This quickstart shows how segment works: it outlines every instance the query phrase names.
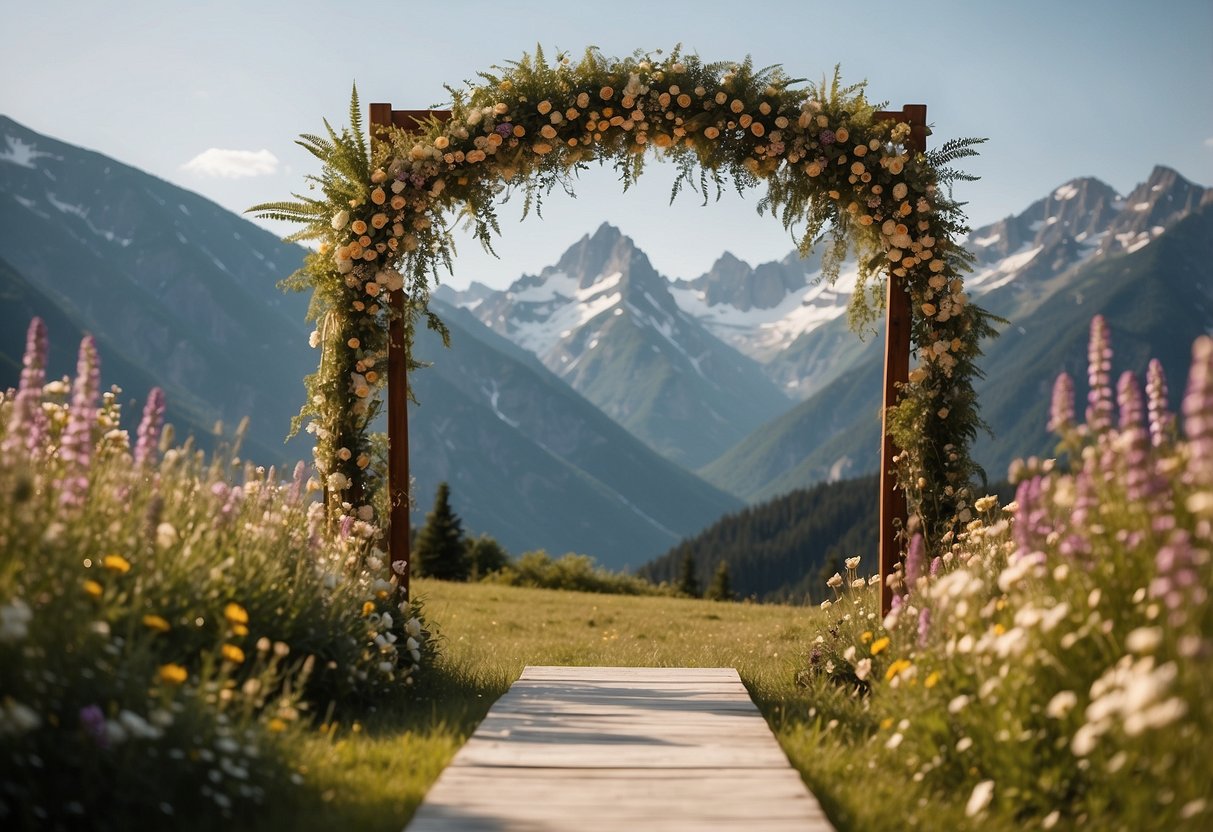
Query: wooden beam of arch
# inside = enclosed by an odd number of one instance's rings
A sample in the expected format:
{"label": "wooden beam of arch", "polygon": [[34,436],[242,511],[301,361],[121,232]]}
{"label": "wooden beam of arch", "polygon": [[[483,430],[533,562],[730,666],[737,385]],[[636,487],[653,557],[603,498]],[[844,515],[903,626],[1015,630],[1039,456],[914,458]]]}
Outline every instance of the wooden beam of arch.
{"label": "wooden beam of arch", "polygon": [[[899,555],[898,533],[907,523],[907,504],[905,492],[896,487],[894,458],[897,452],[889,433],[889,412],[897,403],[901,386],[908,382],[911,341],[911,312],[908,295],[902,280],[891,273],[888,277],[884,387],[882,406],[882,448],[881,452],[879,577],[881,585],[881,616],[886,615],[891,607],[892,591],[888,579],[895,572]],[[409,452],[407,401],[407,357],[404,350],[403,315],[405,310],[403,293],[397,292],[392,297],[392,317],[389,325],[388,390],[389,493],[390,503],[388,544],[393,574],[398,575],[398,590],[405,600],[409,598],[410,552]],[[391,103],[372,103],[369,108],[372,134],[384,132],[392,126],[411,132],[431,118],[446,123],[451,117],[450,110],[393,110]],[[918,152],[926,152],[926,139],[930,132],[926,120],[927,105],[910,104],[897,111],[878,111],[873,118],[910,124],[911,130],[908,145]]]}

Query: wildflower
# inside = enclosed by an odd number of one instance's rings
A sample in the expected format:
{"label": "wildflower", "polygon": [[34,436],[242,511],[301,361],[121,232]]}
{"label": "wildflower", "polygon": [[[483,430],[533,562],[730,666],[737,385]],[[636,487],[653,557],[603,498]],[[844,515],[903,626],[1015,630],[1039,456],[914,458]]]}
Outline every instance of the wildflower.
{"label": "wildflower", "polygon": [[137,430],[137,439],[134,457],[136,465],[151,465],[155,463],[159,444],[165,409],[165,397],[161,388],[153,387],[149,392],[140,423]]}
{"label": "wildflower", "polygon": [[165,549],[172,547],[177,541],[177,530],[173,525],[167,522],[160,522],[156,528],[156,541],[158,548]]}
{"label": "wildflower", "polygon": [[0,703],[0,737],[7,736],[19,736],[38,728],[42,720],[36,711],[10,697],[5,697]]}
{"label": "wildflower", "polygon": [[973,790],[966,805],[965,811],[966,817],[973,817],[984,812],[992,801],[995,785],[993,780],[985,780],[978,783]]}
{"label": "wildflower", "polygon": [[221,648],[221,654],[225,660],[234,664],[239,664],[243,663],[245,659],[245,655],[243,651],[240,647],[229,643],[224,643]]}
{"label": "wildflower", "polygon": [[889,637],[885,636],[873,642],[870,649],[871,655],[875,656],[884,651],[889,646],[890,642]]}
{"label": "wildflower", "polygon": [[1162,642],[1163,636],[1161,628],[1155,627],[1141,627],[1132,631],[1126,636],[1125,645],[1129,651],[1139,654],[1145,654],[1154,652]]}
{"label": "wildflower", "polygon": [[911,540],[907,552],[905,562],[907,592],[914,592],[917,588],[918,580],[922,577],[925,555],[925,544],[921,534],[915,534]]}
{"label": "wildflower", "polygon": [[1192,363],[1189,375],[1189,381],[1182,406],[1184,417],[1184,432],[1188,439],[1189,459],[1188,478],[1192,483],[1203,485],[1213,484],[1213,338],[1202,336],[1194,342],[1192,349]]}
{"label": "wildflower", "polygon": [[831,588],[836,589],[842,585],[843,581],[842,576],[837,572],[827,580],[827,586]]}
{"label": "wildflower", "polygon": [[80,709],[78,716],[81,729],[87,738],[91,739],[98,747],[105,748],[109,747],[109,741],[106,724],[106,719],[102,710],[97,704],[91,704]]}
{"label": "wildflower", "polygon": [[81,342],[78,355],[77,374],[72,389],[72,400],[68,412],[68,423],[64,431],[59,452],[66,465],[60,484],[60,502],[66,508],[78,507],[83,504],[88,487],[88,473],[92,444],[92,433],[97,417],[96,401],[100,383],[100,371],[95,342],[91,335],[86,335]]}
{"label": "wildflower", "polygon": [[23,447],[32,453],[40,447],[47,424],[47,417],[41,406],[45,376],[45,365],[48,346],[46,326],[41,318],[35,316],[30,322],[27,332],[26,346],[18,389],[14,399],[7,432],[1,447],[8,452]]}
{"label": "wildflower", "polygon": [[860,556],[845,558],[845,565],[847,570],[852,571],[857,568],[861,560]]}
{"label": "wildflower", "polygon": [[1072,378],[1063,371],[1057,378],[1054,384],[1052,396],[1051,416],[1047,427],[1049,431],[1061,435],[1074,426],[1074,390]]}
{"label": "wildflower", "polygon": [[885,681],[890,681],[894,679],[912,666],[912,661],[902,658],[896,660],[887,668],[885,676]]}
{"label": "wildflower", "polygon": [[1092,318],[1088,351],[1089,367],[1089,383],[1088,406],[1086,417],[1087,424],[1091,432],[1098,435],[1110,428],[1113,409],[1109,375],[1111,367],[1112,353],[1106,320],[1100,314]]}
{"label": "wildflower", "polygon": [[94,598],[99,598],[103,593],[103,588],[101,584],[94,580],[90,579],[86,579],[82,585],[84,592]]}
{"label": "wildflower", "polygon": [[1077,705],[1077,696],[1073,691],[1065,690],[1054,695],[1046,706],[1045,712],[1048,717],[1055,719],[1062,719]]}
{"label": "wildflower", "polygon": [[147,614],[142,617],[142,624],[148,628],[160,632],[167,632],[172,628],[167,620],[161,616],[154,614]]}
{"label": "wildflower", "polygon": [[1167,403],[1168,391],[1165,375],[1161,363],[1156,359],[1151,359],[1147,371],[1147,381],[1146,390],[1151,442],[1154,447],[1162,447],[1169,439],[1173,430],[1174,416],[1169,412]]}
{"label": "wildflower", "polygon": [[926,678],[923,683],[924,687],[927,689],[931,689],[937,685],[941,676],[938,671],[932,671]]}
{"label": "wildflower", "polygon": [[872,662],[870,658],[865,658],[858,661],[855,666],[855,676],[861,681],[865,681],[870,674],[872,666]]}
{"label": "wildflower", "polygon": [[157,674],[160,681],[166,684],[175,685],[183,684],[188,679],[188,672],[183,666],[173,663],[168,663],[159,667]]}
{"label": "wildflower", "polygon": [[28,626],[32,620],[32,611],[24,599],[16,598],[0,607],[0,643],[11,643],[22,640],[28,635]]}
{"label": "wildflower", "polygon": [[247,611],[241,606],[233,602],[229,602],[225,607],[224,612],[224,617],[230,624],[239,625],[247,625],[249,619]]}
{"label": "wildflower", "polygon": [[131,570],[131,564],[125,558],[117,554],[110,554],[103,557],[103,567],[119,574],[125,574]]}
{"label": "wildflower", "polygon": [[287,723],[280,718],[274,716],[267,724],[268,730],[272,732],[277,733],[285,731],[287,727]]}

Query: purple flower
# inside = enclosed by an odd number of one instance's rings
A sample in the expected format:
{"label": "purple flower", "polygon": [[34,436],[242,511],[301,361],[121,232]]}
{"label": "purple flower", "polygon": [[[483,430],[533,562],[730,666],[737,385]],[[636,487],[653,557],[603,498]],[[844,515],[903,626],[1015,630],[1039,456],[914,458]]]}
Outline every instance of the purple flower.
{"label": "purple flower", "polygon": [[1113,408],[1110,378],[1112,351],[1108,329],[1105,319],[1100,315],[1096,315],[1091,321],[1088,357],[1089,363],[1089,383],[1088,406],[1086,413],[1086,422],[1092,434],[1099,435],[1111,428]]}
{"label": "purple flower", "polygon": [[425,176],[417,173],[412,173],[408,178],[415,188],[420,188],[425,184],[426,180]]}
{"label": "purple flower", "polygon": [[137,432],[137,442],[134,457],[136,465],[155,465],[159,448],[159,442],[165,408],[165,397],[161,388],[153,387],[150,391]]}
{"label": "purple flower", "polygon": [[94,704],[81,708],[79,712],[80,727],[87,738],[91,740],[100,748],[108,748],[109,742],[106,726],[106,719],[102,710],[98,705]]}
{"label": "purple flower", "polygon": [[924,575],[925,547],[923,538],[921,534],[915,534],[911,540],[906,554],[905,567],[906,589],[907,593],[914,592],[917,586],[918,579]]}
{"label": "purple flower", "polygon": [[18,389],[14,401],[9,431],[4,443],[4,450],[15,450],[23,445],[31,454],[41,446],[46,430],[46,416],[41,407],[42,388],[45,383],[45,369],[47,350],[47,330],[41,318],[35,316],[29,324],[21,374]]}
{"label": "purple flower", "polygon": [[1074,388],[1072,379],[1067,373],[1063,372],[1057,378],[1053,387],[1051,413],[1048,430],[1059,435],[1063,434],[1073,427],[1074,421]]}
{"label": "purple flower", "polygon": [[926,645],[930,630],[930,611],[928,607],[923,607],[920,612],[917,623],[918,645],[920,648]]}
{"label": "purple flower", "polygon": [[293,474],[292,484],[288,493],[288,501],[297,503],[305,492],[307,476],[307,467],[301,459],[296,465]]}
{"label": "purple flower", "polygon": [[513,134],[513,125],[508,122],[502,122],[495,127],[495,131],[504,138]]}
{"label": "purple flower", "polygon": [[1193,343],[1193,355],[1188,384],[1182,407],[1184,418],[1184,432],[1188,440],[1189,457],[1187,478],[1190,483],[1201,485],[1213,484],[1213,338],[1202,336]]}
{"label": "purple flower", "polygon": [[1157,359],[1151,359],[1147,372],[1147,384],[1146,388],[1151,440],[1154,447],[1160,447],[1170,439],[1174,423],[1174,416],[1167,408],[1168,389],[1162,365]]}
{"label": "purple flower", "polygon": [[824,146],[828,146],[836,142],[836,137],[834,131],[827,129],[823,129],[819,134],[819,143]]}
{"label": "purple flower", "polygon": [[97,408],[96,403],[100,382],[100,369],[94,338],[86,334],[80,345],[77,368],[67,422],[60,448],[60,455],[65,463],[64,475],[60,485],[60,503],[67,508],[82,505],[88,488],[88,471],[91,454],[93,429],[97,420]]}

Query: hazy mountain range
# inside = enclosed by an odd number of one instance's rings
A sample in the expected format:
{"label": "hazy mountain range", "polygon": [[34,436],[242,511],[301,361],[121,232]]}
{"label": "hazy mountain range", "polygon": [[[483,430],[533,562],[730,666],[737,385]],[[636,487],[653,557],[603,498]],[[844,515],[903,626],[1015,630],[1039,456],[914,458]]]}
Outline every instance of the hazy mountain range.
{"label": "hazy mountain range", "polygon": [[[434,365],[413,377],[420,403],[410,418],[419,523],[440,480],[452,483],[454,505],[470,530],[493,534],[514,552],[535,548],[590,553],[610,566],[637,566],[748,502],[876,469],[882,335],[870,332],[864,341],[846,330],[845,313],[853,270],[831,287],[820,282],[820,262],[794,255],[753,267],[725,252],[707,273],[692,280],[668,281],[621,230],[606,224],[553,257],[553,265],[500,291],[475,284],[463,293],[440,289],[434,306],[453,329],[450,351],[424,336],[416,350]],[[32,314],[46,317],[51,330],[53,374],[69,372],[81,331],[93,331],[100,343],[105,379],[140,401],[153,383],[165,387],[177,428],[206,437],[220,418],[229,428],[245,415],[251,417],[245,455],[269,463],[309,456],[307,444],[281,445],[317,356],[307,345],[306,297],[281,294],[275,284],[300,264],[304,252],[201,197],[111,159],[44,136],[0,116],[0,386],[15,385],[26,324]],[[1142,369],[1151,354],[1162,359],[1178,397],[1192,337],[1213,327],[1213,210],[1210,192],[1161,167],[1125,198],[1095,179],[1073,179],[1013,217],[974,231],[968,242],[979,263],[969,281],[977,302],[1012,321],[1004,335],[986,346],[983,411],[997,438],[979,442],[978,456],[998,478],[1012,456],[1051,450],[1043,428],[1052,378],[1064,366],[1083,384],[1087,322],[1096,311],[1109,316],[1120,368]]]}

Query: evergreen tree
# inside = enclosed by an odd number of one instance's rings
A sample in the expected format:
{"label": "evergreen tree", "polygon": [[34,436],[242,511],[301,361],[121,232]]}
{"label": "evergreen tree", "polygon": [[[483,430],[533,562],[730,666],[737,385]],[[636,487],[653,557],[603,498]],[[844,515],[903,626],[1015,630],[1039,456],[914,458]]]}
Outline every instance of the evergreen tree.
{"label": "evergreen tree", "polygon": [[474,582],[492,573],[500,571],[509,564],[509,554],[494,538],[482,533],[478,538],[468,540],[466,555],[469,577]]}
{"label": "evergreen tree", "polygon": [[704,597],[710,600],[723,601],[733,601],[734,597],[731,587],[728,562],[722,560],[718,566],[711,583],[706,592]]}
{"label": "evergreen tree", "polygon": [[678,592],[682,595],[697,598],[701,595],[700,586],[696,574],[695,562],[692,551],[688,548],[684,554],[678,586]]}
{"label": "evergreen tree", "polygon": [[441,482],[438,488],[433,510],[427,515],[425,524],[418,534],[413,550],[411,567],[414,574],[443,580],[464,581],[468,579],[469,569],[461,521],[451,508],[449,500],[450,490],[447,482]]}

